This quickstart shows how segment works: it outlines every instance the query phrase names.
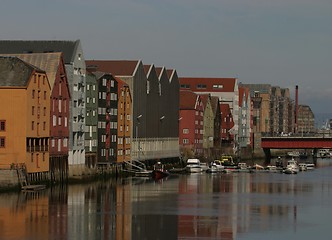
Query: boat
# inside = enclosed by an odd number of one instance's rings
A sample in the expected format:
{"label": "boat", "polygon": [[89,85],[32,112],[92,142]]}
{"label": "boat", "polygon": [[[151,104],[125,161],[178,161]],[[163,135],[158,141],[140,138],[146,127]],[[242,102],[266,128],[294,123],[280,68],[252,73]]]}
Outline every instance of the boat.
{"label": "boat", "polygon": [[314,170],[315,168],[315,164],[313,163],[307,162],[306,165],[307,166],[307,170]]}
{"label": "boat", "polygon": [[287,174],[297,174],[299,172],[299,168],[297,163],[294,159],[293,157],[292,159],[287,162],[287,165],[284,171],[283,172]]}
{"label": "boat", "polygon": [[189,159],[187,160],[186,171],[190,173],[199,173],[203,171],[203,169],[199,159],[196,159],[192,158],[194,159]]}
{"label": "boat", "polygon": [[214,164],[218,170],[219,171],[220,171],[225,168],[222,164],[223,163],[219,160],[214,160],[212,164]]}
{"label": "boat", "polygon": [[137,177],[151,177],[152,171],[153,170],[147,170],[146,165],[142,162],[138,160],[133,160],[129,161],[125,161],[123,162],[122,171],[125,172],[132,174]]}
{"label": "boat", "polygon": [[205,171],[208,173],[217,173],[221,171],[219,170],[217,165],[214,163],[212,163],[208,169]]}
{"label": "boat", "polygon": [[164,170],[164,166],[165,165],[161,164],[161,162],[158,162],[154,165],[151,175],[153,179],[158,180],[166,177],[169,176],[170,173],[165,169]]}
{"label": "boat", "polygon": [[221,164],[224,166],[236,166],[234,163],[232,156],[228,155],[222,155],[221,158]]}

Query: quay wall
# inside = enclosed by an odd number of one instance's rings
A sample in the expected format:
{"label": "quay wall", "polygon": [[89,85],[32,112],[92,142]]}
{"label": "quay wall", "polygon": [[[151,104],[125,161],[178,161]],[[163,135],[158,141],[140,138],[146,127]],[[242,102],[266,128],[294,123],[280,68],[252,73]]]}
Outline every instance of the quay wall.
{"label": "quay wall", "polygon": [[13,188],[19,186],[18,176],[17,174],[17,170],[5,169],[0,169],[0,189],[4,189]]}

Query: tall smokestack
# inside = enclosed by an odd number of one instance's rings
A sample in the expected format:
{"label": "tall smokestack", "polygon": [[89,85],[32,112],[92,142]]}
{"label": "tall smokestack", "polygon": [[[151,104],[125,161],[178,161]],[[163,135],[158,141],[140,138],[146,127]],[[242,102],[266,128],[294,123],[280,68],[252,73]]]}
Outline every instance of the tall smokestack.
{"label": "tall smokestack", "polygon": [[295,113],[294,115],[295,133],[299,132],[298,131],[298,85],[296,85],[295,90]]}

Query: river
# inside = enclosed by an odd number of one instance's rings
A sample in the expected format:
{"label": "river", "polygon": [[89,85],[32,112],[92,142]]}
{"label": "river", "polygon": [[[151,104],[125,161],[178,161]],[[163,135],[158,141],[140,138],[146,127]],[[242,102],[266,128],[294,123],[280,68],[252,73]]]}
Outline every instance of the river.
{"label": "river", "polygon": [[4,193],[0,194],[0,239],[10,239],[14,240],[25,239],[37,240],[42,239],[126,239],[288,239],[331,239],[332,235],[331,223],[332,215],[332,168],[329,160],[318,160],[316,169],[312,171],[301,172],[295,175],[289,175],[277,173],[250,173],[172,175],[167,178],[157,182],[148,179],[136,178],[81,184],[50,188],[39,192]]}

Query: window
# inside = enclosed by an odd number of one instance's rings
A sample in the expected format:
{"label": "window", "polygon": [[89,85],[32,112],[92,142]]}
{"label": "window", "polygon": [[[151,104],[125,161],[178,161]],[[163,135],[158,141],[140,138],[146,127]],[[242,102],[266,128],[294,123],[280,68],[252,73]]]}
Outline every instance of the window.
{"label": "window", "polygon": [[183,134],[188,134],[189,133],[189,129],[185,129],[187,128],[183,129]]}
{"label": "window", "polygon": [[61,112],[62,108],[61,110],[62,104],[61,98],[60,100],[59,98],[58,105],[58,109],[61,114]]}
{"label": "window", "polygon": [[32,90],[32,99],[36,98],[35,97],[35,90]]}
{"label": "window", "polygon": [[183,144],[188,144],[189,142],[189,140],[187,139],[183,139]]}
{"label": "window", "polygon": [[190,85],[188,84],[182,84],[180,87],[184,89],[190,89]]}
{"label": "window", "polygon": [[56,126],[56,115],[53,115],[53,126]]}
{"label": "window", "polygon": [[32,105],[32,115],[34,115],[35,109],[34,105],[33,107]]}
{"label": "window", "polygon": [[216,89],[222,89],[223,87],[223,85],[219,84],[213,84],[213,88]]}
{"label": "window", "polygon": [[32,121],[31,129],[34,130],[34,121]]}
{"label": "window", "polygon": [[43,122],[43,129],[45,132],[46,128],[46,122]]}
{"label": "window", "polygon": [[5,148],[5,137],[0,137],[0,148]]}
{"label": "window", "polygon": [[206,85],[204,84],[198,84],[197,87],[197,89],[206,89]]}
{"label": "window", "polygon": [[43,110],[43,116],[46,116],[46,107],[44,107]]}
{"label": "window", "polygon": [[0,120],[0,131],[6,131],[6,121],[4,120]]}

